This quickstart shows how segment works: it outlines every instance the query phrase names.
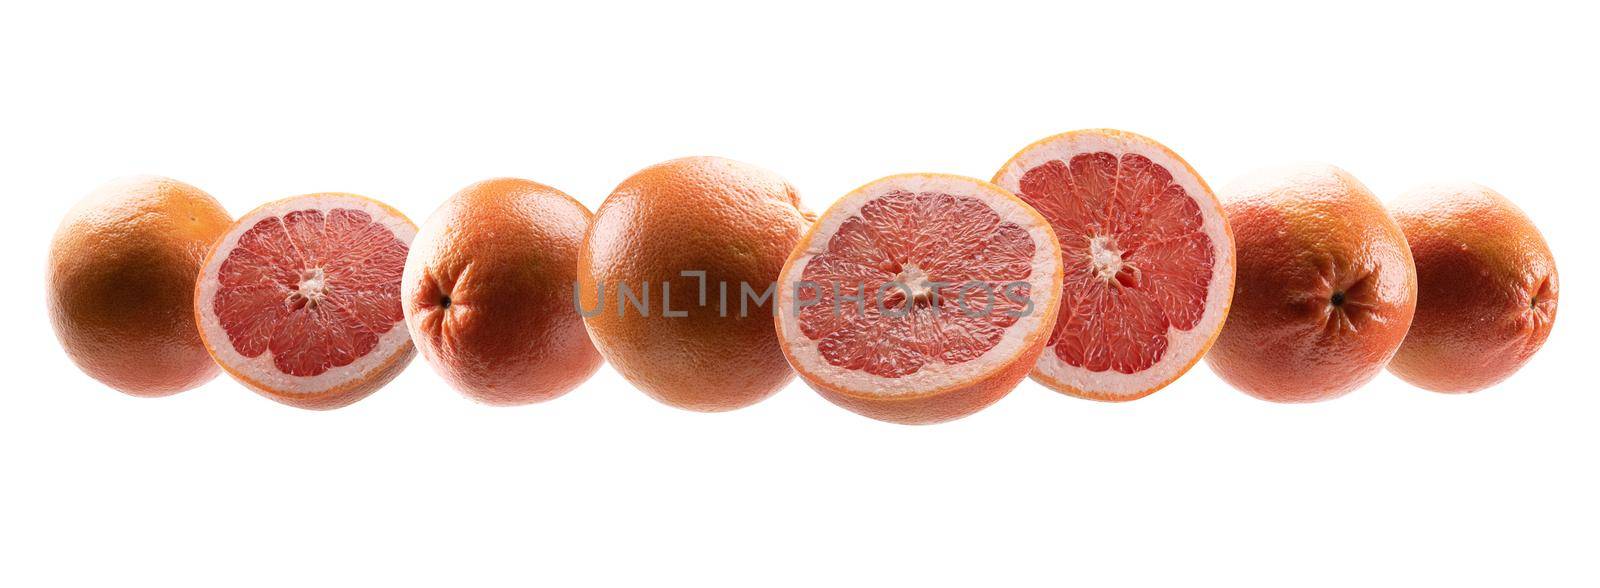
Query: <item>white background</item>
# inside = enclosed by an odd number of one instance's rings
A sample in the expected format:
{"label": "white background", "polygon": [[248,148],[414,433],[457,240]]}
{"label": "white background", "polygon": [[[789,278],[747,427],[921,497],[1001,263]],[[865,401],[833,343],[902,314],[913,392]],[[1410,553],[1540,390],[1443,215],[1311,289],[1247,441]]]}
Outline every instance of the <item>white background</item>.
{"label": "white background", "polygon": [[[1436,6],[1187,2],[1162,5],[976,2],[701,4],[677,1],[632,6],[571,3],[562,7],[303,3],[7,3],[0,13],[0,239],[13,262],[0,410],[0,586],[1013,585],[1595,585],[1600,535],[1594,280],[1597,116],[1595,15],[1528,3]],[[1542,228],[1560,263],[1563,301],[1546,349],[1508,383],[1472,396],[1436,396],[1384,375],[1354,395],[1315,406],[1273,406],[1229,389],[1203,366],[1151,398],[1120,406],[1075,400],[1027,382],[993,408],[962,421],[922,429],[877,423],[833,407],[799,383],[754,408],[711,416],[668,409],[633,390],[608,368],[571,395],[543,405],[497,410],[461,399],[419,360],[392,385],[350,408],[319,414],[276,405],[223,378],[179,396],[150,401],[119,395],[79,373],[60,350],[45,319],[42,276],[50,233],[73,201],[114,176],[165,174],[209,190],[236,216],[269,199],[315,191],[350,191],[382,198],[420,221],[456,189],[489,176],[518,175],[562,188],[592,207],[633,170],[673,157],[715,153],[781,172],[817,211],[851,188],[889,173],[938,170],[986,178],[1021,146],[1052,133],[1098,125],[1134,130],[1168,143],[1216,186],[1256,166],[1298,160],[1330,161],[1351,171],[1384,199],[1425,180],[1469,179],[1494,187],[1519,203]]]}

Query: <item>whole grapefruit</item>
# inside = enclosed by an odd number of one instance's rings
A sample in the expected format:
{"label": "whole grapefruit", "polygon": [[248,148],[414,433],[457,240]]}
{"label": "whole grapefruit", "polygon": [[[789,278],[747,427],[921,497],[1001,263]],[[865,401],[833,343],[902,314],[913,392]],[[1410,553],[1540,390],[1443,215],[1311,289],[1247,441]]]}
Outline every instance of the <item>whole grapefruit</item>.
{"label": "whole grapefruit", "polygon": [[1404,235],[1378,199],[1365,186],[1344,170],[1326,164],[1306,164],[1261,170],[1240,179],[1220,190],[1236,243],[1237,269],[1232,307],[1222,331],[1206,359],[1216,373],[1232,385],[1253,396],[1275,402],[1311,402],[1332,399],[1352,391],[1373,378],[1393,356],[1409,328],[1417,300],[1416,275]]}
{"label": "whole grapefruit", "polygon": [[198,386],[214,378],[219,370],[201,341],[192,312],[196,274],[209,247],[232,223],[231,217],[213,197],[193,186],[167,178],[143,176],[120,179],[104,185],[79,202],[63,219],[50,245],[47,280],[49,314],[57,336],[69,357],[88,375],[126,394],[150,397],[169,395]]}
{"label": "whole grapefruit", "polygon": [[593,375],[602,359],[591,343],[572,299],[578,251],[592,214],[580,203],[559,190],[528,180],[500,177],[473,184],[451,197],[424,223],[410,249],[402,281],[402,298],[407,325],[421,354],[445,380],[468,397],[488,405],[520,405],[548,400],[563,395]]}
{"label": "whole grapefruit", "polygon": [[1554,323],[1559,293],[1557,271],[1550,249],[1534,224],[1516,205],[1492,189],[1472,183],[1447,183],[1422,186],[1405,193],[1390,208],[1406,236],[1417,268],[1418,296],[1415,320],[1389,367],[1395,375],[1414,385],[1437,392],[1471,392],[1494,385],[1519,370],[1545,342]]}
{"label": "whole grapefruit", "polygon": [[790,253],[810,223],[794,187],[777,174],[752,165],[717,157],[691,157],[664,162],[644,169],[622,182],[597,210],[579,255],[578,274],[585,323],[596,346],[620,374],[651,397],[670,405],[696,411],[727,411],[756,403],[779,390],[795,376],[779,347],[773,316],[775,283]]}

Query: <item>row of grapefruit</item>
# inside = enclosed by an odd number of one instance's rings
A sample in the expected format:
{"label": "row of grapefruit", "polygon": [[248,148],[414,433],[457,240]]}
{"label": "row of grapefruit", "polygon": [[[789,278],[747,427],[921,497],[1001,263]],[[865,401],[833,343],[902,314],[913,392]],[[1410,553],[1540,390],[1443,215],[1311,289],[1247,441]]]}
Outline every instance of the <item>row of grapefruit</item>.
{"label": "row of grapefruit", "polygon": [[1141,398],[1173,382],[1204,356],[1219,377],[1252,396],[1286,403],[1336,398],[1364,384],[1385,367],[1412,384],[1442,392],[1476,391],[1510,376],[1544,343],[1556,314],[1557,275],[1549,249],[1526,215],[1499,194],[1474,184],[1438,184],[1413,190],[1387,209],[1355,177],[1330,165],[1300,165],[1260,171],[1223,188],[1221,201],[1184,159],[1149,138],[1115,130],[1086,130],[1049,137],[1022,149],[989,182],[944,174],[898,174],[858,187],[817,217],[804,209],[793,186],[770,171],[718,157],[685,158],[648,167],[621,183],[594,214],[557,189],[517,178],[482,181],[453,196],[419,228],[391,206],[351,194],[313,194],[269,202],[234,222],[212,196],[165,178],[133,178],[105,185],[68,213],[52,243],[48,279],[50,314],[66,353],[88,374],[130,395],[161,396],[198,386],[223,370],[266,397],[300,408],[335,409],[366,397],[399,374],[417,351],[456,389],[481,402],[507,406],[548,400],[576,388],[608,360],[628,381],[661,402],[702,412],[734,409],[761,401],[799,375],[830,401],[871,418],[902,423],[933,423],[966,416],[996,401],[1029,375],[1054,391],[1110,402]]}

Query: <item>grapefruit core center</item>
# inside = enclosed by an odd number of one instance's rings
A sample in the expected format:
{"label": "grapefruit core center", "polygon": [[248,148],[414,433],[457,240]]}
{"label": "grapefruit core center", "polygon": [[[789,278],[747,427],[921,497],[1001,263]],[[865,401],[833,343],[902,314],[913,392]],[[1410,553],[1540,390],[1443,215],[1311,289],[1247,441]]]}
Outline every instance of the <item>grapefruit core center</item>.
{"label": "grapefruit core center", "polygon": [[1125,260],[1123,254],[1117,247],[1113,237],[1096,235],[1089,240],[1088,252],[1095,276],[1110,285],[1114,281],[1120,285],[1130,287],[1137,285],[1139,274],[1137,268]]}
{"label": "grapefruit core center", "polygon": [[326,271],[320,267],[304,269],[300,272],[300,280],[294,292],[290,293],[290,300],[291,306],[298,308],[309,305],[314,310],[323,300],[326,281]]}
{"label": "grapefruit core center", "polygon": [[930,301],[933,293],[932,280],[929,275],[914,263],[905,265],[894,277],[894,282],[905,291],[910,293],[914,301]]}

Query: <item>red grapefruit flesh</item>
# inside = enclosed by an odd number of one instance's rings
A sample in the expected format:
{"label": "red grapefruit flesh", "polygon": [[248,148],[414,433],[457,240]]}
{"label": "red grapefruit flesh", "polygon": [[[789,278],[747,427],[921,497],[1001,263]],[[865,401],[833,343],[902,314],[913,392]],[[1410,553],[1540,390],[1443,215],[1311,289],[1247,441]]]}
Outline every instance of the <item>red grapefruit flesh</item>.
{"label": "red grapefruit flesh", "polygon": [[1153,393],[1182,375],[1202,357],[1221,329],[1233,291],[1234,247],[1221,205],[1200,176],[1172,151],[1146,137],[1115,130],[1084,130],[1054,136],[1028,146],[1001,169],[994,181],[1037,209],[1050,222],[1060,241],[1065,269],[1062,309],[1033,376],[1050,388],[1075,396],[1106,401],[1128,401]]}
{"label": "red grapefruit flesh", "polygon": [[207,348],[225,371],[260,394],[290,406],[312,409],[338,408],[364,398],[398,375],[414,354],[400,303],[400,281],[409,244],[418,229],[401,213],[373,200],[349,194],[326,193],[293,197],[264,205],[239,220],[213,249],[197,280],[196,315]]}
{"label": "red grapefruit flesh", "polygon": [[875,419],[908,424],[936,423],[966,416],[1000,399],[1026,376],[1042,350],[1058,307],[1061,275],[1060,253],[1047,221],[1010,194],[986,182],[957,176],[917,174],[887,177],[846,195],[820,218],[789,259],[779,281],[778,329],[785,354],[805,381],[834,404]]}

